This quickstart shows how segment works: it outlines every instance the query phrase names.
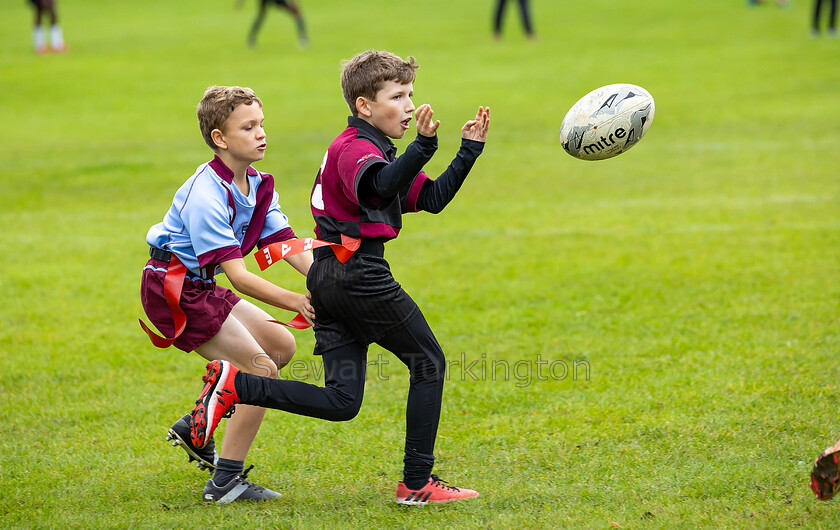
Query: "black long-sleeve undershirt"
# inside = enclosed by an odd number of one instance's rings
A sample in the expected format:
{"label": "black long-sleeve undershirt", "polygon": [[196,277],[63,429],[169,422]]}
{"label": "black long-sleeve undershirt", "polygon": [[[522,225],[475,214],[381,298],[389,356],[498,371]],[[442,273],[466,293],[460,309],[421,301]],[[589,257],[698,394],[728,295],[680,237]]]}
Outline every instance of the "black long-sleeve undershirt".
{"label": "black long-sleeve undershirt", "polygon": [[424,166],[432,157],[437,149],[437,136],[429,137],[418,134],[415,140],[409,144],[405,151],[391,163],[371,168],[363,178],[367,180],[368,189],[376,196],[385,198],[394,196],[414,179]]}
{"label": "black long-sleeve undershirt", "polygon": [[[360,184],[360,190],[369,203],[376,204],[383,198],[393,197],[412,181],[432,156],[437,148],[437,137],[427,137],[418,135],[416,140],[409,145],[404,153],[389,164],[371,167]],[[484,146],[485,143],[462,138],[461,147],[450,165],[436,180],[425,182],[418,196],[417,205],[419,209],[433,213],[439,213],[454,198]]]}
{"label": "black long-sleeve undershirt", "polygon": [[455,196],[484,147],[484,142],[467,139],[462,139],[461,146],[456,156],[444,172],[435,180],[425,182],[418,197],[417,204],[420,209],[432,213],[439,213]]}

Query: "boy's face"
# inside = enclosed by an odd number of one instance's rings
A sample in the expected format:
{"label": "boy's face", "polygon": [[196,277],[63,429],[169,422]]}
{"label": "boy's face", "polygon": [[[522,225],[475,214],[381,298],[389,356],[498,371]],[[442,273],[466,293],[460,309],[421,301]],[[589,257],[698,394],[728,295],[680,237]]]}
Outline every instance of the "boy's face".
{"label": "boy's face", "polygon": [[408,129],[415,108],[411,99],[413,95],[413,84],[402,84],[392,80],[386,82],[376,95],[374,101],[360,96],[357,101],[357,107],[360,117],[374,126],[389,138],[399,139],[403,137]]}
{"label": "boy's face", "polygon": [[261,106],[257,103],[243,104],[237,106],[227,119],[222,130],[214,130],[213,137],[219,147],[226,150],[228,155],[239,161],[250,163],[263,159],[266,146],[266,135],[263,128],[264,118]]}

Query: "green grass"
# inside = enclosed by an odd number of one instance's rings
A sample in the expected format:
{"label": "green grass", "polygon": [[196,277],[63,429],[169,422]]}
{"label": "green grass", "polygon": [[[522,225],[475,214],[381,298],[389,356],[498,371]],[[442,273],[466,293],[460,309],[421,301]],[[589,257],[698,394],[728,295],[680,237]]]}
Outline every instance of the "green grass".
{"label": "green grass", "polygon": [[[59,2],[70,54],[39,57],[30,52],[30,14],[24,1],[6,7],[0,20],[1,214],[4,268],[0,280],[0,415],[0,525],[79,527],[535,527],[838,527],[837,503],[816,503],[807,485],[812,459],[840,433],[837,355],[840,351],[840,183],[836,167],[840,144],[839,41],[808,38],[808,2],[798,0],[790,9],[748,8],[741,2],[586,1],[534,3],[539,42],[525,41],[511,10],[503,42],[490,39],[490,2],[432,0],[420,3],[369,0],[362,8],[340,0],[302,1],[313,42],[310,50],[296,50],[292,19],[271,11],[255,51],[243,46],[254,5],[237,12],[231,2]],[[176,188],[210,155],[198,132],[193,108],[210,83],[253,86],[264,101],[270,150],[259,168],[274,173],[283,206],[299,235],[311,233],[308,193],[325,148],[342,127],[346,112],[338,84],[339,62],[368,47],[419,58],[415,103],[430,102],[441,122],[439,154],[427,167],[434,176],[455,152],[460,127],[481,103],[494,109],[489,144],[459,196],[441,216],[412,215],[387,252],[396,276],[422,307],[451,361],[435,467],[440,476],[483,492],[479,500],[416,510],[391,502],[400,471],[406,374],[386,352],[372,347],[371,360],[383,360],[380,377],[370,374],[363,409],[355,421],[337,424],[270,411],[250,454],[254,480],[285,494],[278,503],[220,507],[198,501],[205,478],[162,440],[168,425],[193,405],[203,364],[197,355],[153,348],[138,327],[140,270],[146,259],[145,230],[160,220]],[[646,86],[657,100],[656,119],[647,137],[632,152],[604,162],[577,162],[562,151],[556,134],[566,109],[587,91],[615,81]],[[264,275],[289,288],[304,289],[303,280],[281,265]],[[312,334],[298,331],[298,363],[312,363]],[[554,362],[554,378],[534,361]]]}

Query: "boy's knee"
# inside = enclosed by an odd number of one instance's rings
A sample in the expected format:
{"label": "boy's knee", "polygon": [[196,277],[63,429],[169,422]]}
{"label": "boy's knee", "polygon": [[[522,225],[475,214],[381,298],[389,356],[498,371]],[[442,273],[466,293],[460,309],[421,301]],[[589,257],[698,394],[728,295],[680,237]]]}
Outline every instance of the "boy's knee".
{"label": "boy's knee", "polygon": [[410,375],[412,381],[421,380],[440,380],[445,378],[445,357],[442,351],[429,352],[421,359],[410,367]]}
{"label": "boy's knee", "polygon": [[363,399],[363,390],[360,388],[332,388],[332,398],[333,408],[327,414],[324,419],[331,421],[347,421],[351,420],[357,416],[360,410]]}
{"label": "boy's knee", "polygon": [[278,378],[278,366],[267,354],[259,354],[254,356],[249,364],[251,364],[244,371],[248,373],[265,377],[274,378]]}
{"label": "boy's knee", "polygon": [[357,400],[340,407],[335,410],[329,419],[332,421],[347,421],[351,420],[357,416],[361,407],[361,400]]}
{"label": "boy's knee", "polygon": [[284,335],[275,342],[269,355],[270,355],[277,368],[281,369],[287,365],[291,360],[296,352],[296,344],[294,338],[290,333],[288,336]]}
{"label": "boy's knee", "polygon": [[296,352],[296,343],[292,340],[290,344],[279,350],[275,356],[274,360],[278,367],[282,369],[284,367],[290,362]]}

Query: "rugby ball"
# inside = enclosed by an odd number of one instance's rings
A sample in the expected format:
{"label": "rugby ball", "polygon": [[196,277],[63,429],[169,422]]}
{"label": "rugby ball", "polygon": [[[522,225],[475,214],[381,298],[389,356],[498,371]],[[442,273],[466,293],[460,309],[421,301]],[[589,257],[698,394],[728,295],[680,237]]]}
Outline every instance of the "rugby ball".
{"label": "rugby ball", "polygon": [[564,118],[560,131],[561,146],[571,155],[582,160],[600,160],[610,158],[629,150],[646,134],[654,118],[655,105],[651,94],[646,90],[636,85],[620,83],[600,87],[585,95],[573,105]]}

